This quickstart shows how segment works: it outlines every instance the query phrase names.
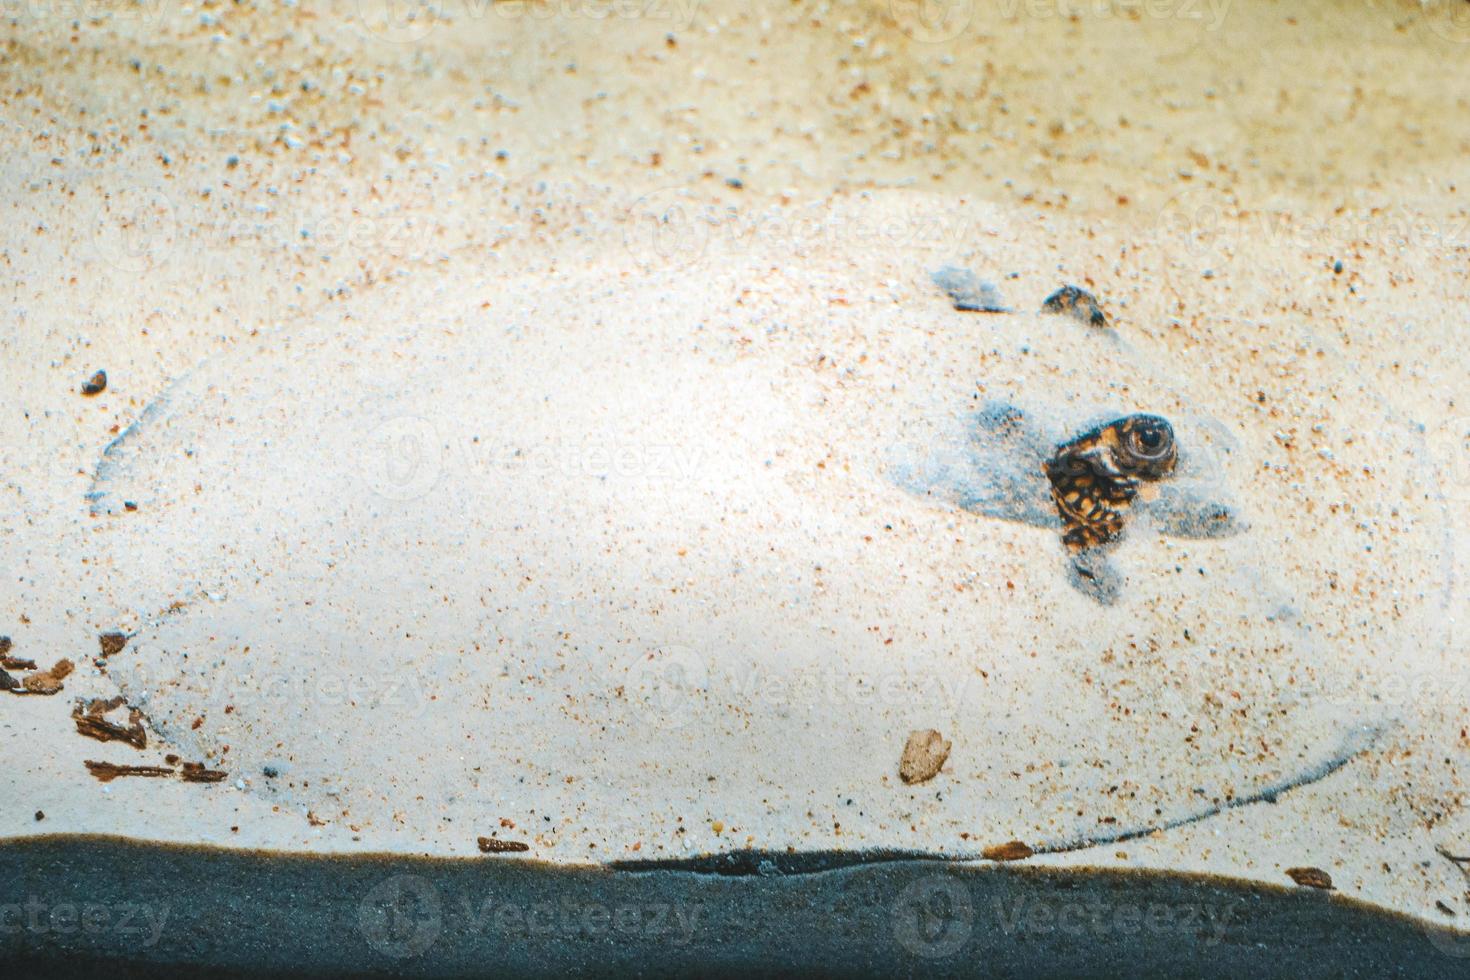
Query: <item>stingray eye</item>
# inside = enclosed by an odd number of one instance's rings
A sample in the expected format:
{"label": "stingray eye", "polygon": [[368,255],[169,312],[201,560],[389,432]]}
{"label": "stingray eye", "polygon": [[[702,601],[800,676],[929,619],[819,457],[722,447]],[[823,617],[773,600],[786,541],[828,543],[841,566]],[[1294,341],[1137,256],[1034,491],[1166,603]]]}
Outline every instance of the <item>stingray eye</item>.
{"label": "stingray eye", "polygon": [[1161,419],[1145,421],[1134,428],[1129,434],[1127,449],[1133,455],[1144,460],[1158,460],[1168,456],[1173,449],[1173,434],[1167,422]]}

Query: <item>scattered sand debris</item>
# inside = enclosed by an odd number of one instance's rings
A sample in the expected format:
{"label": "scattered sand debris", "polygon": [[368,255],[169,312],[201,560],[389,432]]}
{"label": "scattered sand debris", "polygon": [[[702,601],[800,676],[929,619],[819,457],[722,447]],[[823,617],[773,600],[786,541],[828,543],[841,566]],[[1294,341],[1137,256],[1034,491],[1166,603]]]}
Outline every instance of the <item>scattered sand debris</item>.
{"label": "scattered sand debris", "polygon": [[53,695],[63,690],[62,680],[74,670],[72,662],[68,659],[63,658],[48,670],[31,674],[24,679],[22,686],[27,693],[42,695]]}
{"label": "scattered sand debris", "polygon": [[122,776],[160,777],[171,776],[175,773],[171,768],[155,766],[120,765],[105,762],[85,760],[86,767],[97,780],[105,783]]}
{"label": "scattered sand debris", "polygon": [[939,772],[951,751],[952,743],[945,740],[938,731],[930,729],[911,731],[902,754],[899,767],[899,776],[905,784],[922,783],[931,779]]}
{"label": "scattered sand debris", "polygon": [[1072,285],[1066,285],[1054,292],[1044,300],[1041,308],[1043,312],[1071,317],[1085,324],[1095,327],[1104,328],[1109,326],[1108,318],[1093,295],[1088,291]]}
{"label": "scattered sand debris", "polygon": [[1285,869],[1285,874],[1300,886],[1329,890],[1334,888],[1330,875],[1324,870],[1313,867],[1294,867]]}
{"label": "scattered sand debris", "polygon": [[525,852],[529,850],[529,846],[526,842],[503,840],[491,837],[480,836],[477,841],[479,850],[483,853],[513,853]]}
{"label": "scattered sand debris", "polygon": [[107,377],[106,372],[102,370],[97,370],[90,378],[85,381],[81,387],[81,393],[85,396],[91,397],[99,394],[106,390],[107,386]]}
{"label": "scattered sand debris", "polygon": [[1035,853],[1030,846],[1019,840],[1014,840],[1009,842],[984,848],[982,852],[982,857],[987,860],[998,861],[1007,861],[1020,860],[1031,857]]}
{"label": "scattered sand debris", "polygon": [[92,699],[84,705],[80,701],[74,706],[72,714],[78,733],[103,742],[116,740],[125,742],[140,750],[146,748],[147,742],[142,713],[138,709],[129,707],[127,726],[105,720],[105,714],[125,704],[121,696],[110,699]]}
{"label": "scattered sand debris", "polygon": [[99,634],[98,638],[100,650],[103,656],[111,656],[121,651],[126,645],[128,641],[128,636],[121,632],[113,632]]}
{"label": "scattered sand debris", "polygon": [[203,763],[191,762],[183,762],[181,765],[180,778],[187,782],[208,783],[221,782],[228,774],[224,771],[207,769]]}

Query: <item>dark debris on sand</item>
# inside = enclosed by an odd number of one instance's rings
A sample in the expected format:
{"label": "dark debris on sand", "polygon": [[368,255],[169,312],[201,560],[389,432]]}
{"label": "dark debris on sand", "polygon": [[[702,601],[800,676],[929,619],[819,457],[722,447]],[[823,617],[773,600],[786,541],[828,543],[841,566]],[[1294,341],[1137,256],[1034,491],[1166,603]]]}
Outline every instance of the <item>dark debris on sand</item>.
{"label": "dark debris on sand", "polygon": [[978,278],[971,270],[953,266],[946,266],[931,272],[931,281],[949,296],[956,310],[968,312],[1002,313],[1009,312],[995,284]]}

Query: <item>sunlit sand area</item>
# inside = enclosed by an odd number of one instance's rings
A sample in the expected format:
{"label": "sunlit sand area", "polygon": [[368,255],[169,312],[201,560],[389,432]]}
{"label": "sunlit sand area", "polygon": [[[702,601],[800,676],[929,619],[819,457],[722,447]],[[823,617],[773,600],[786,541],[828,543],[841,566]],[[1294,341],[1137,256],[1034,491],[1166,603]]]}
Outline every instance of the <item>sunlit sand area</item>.
{"label": "sunlit sand area", "polygon": [[1060,873],[1150,871],[1313,892],[1394,914],[1452,976],[1470,916],[1470,685],[1465,628],[1470,522],[1470,390],[1462,322],[1470,301],[1470,7],[1451,2],[1272,3],[1249,0],[893,2],[208,3],[146,2],[0,5],[0,247],[9,311],[0,335],[0,635],[10,638],[0,678],[0,833],[10,846],[57,833],[309,855],[460,858],[546,868],[739,869],[777,877],[885,856]]}

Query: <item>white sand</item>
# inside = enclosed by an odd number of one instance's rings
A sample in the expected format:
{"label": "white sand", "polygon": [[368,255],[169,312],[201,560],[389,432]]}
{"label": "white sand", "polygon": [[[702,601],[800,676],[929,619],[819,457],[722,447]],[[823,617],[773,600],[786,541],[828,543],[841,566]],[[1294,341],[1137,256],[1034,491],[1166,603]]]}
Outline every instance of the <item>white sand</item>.
{"label": "white sand", "polygon": [[[61,698],[5,698],[0,725],[24,749],[0,782],[0,833],[77,830],[255,846],[469,853],[481,832],[530,841],[537,856],[577,862],[757,847],[909,847],[965,853],[1012,837],[1050,846],[1191,817],[1363,749],[1321,782],[1143,839],[1036,860],[1204,870],[1279,881],[1290,864],[1327,867],[1341,891],[1417,914],[1469,913],[1462,876],[1434,850],[1463,848],[1465,510],[1465,221],[1450,185],[1453,134],[1436,119],[1467,92],[1429,52],[1462,52],[1422,24],[1380,34],[1306,13],[1259,44],[1261,10],[1239,6],[1217,32],[1152,20],[998,21],[948,44],[916,45],[865,5],[698,15],[670,47],[663,23],[469,19],[411,45],[364,41],[353,29],[348,15],[169,11],[159,23],[114,19],[79,32],[43,18],[19,23],[7,56],[6,234],[15,328],[0,334],[7,438],[0,625],[24,656],[80,660]],[[1221,471],[1251,530],[1207,543],[1137,529],[1117,555],[1130,580],[1124,602],[1105,610],[1067,585],[1055,530],[968,514],[904,491],[888,476],[893,447],[964,403],[978,382],[1066,419],[1062,401],[1110,385],[1103,401],[1211,421],[1235,447]],[[926,278],[948,261],[974,266],[1023,311],[1064,281],[1093,287],[1145,363],[1087,350],[1070,321],[953,313]],[[97,745],[71,733],[68,697],[117,692],[148,710],[158,751]],[[230,770],[227,784],[93,780],[81,760],[154,761],[168,750]],[[956,743],[936,781],[905,788],[895,772],[907,731],[930,726]],[[87,498],[103,448],[162,395],[168,399],[105,464],[95,516]],[[1308,79],[1266,108],[1260,73],[1278,60]],[[1328,41],[1355,49],[1360,76],[1325,75],[1313,52]],[[1106,43],[1157,52],[1155,73],[1119,76]],[[104,676],[91,659],[99,630],[138,630]],[[281,36],[280,53],[258,67],[237,40]],[[87,401],[75,388],[97,366],[109,370],[109,392]],[[922,177],[922,188],[859,191],[863,174],[876,181]],[[695,692],[661,681],[666,661],[683,666]],[[396,447],[438,446],[416,469]]]}

